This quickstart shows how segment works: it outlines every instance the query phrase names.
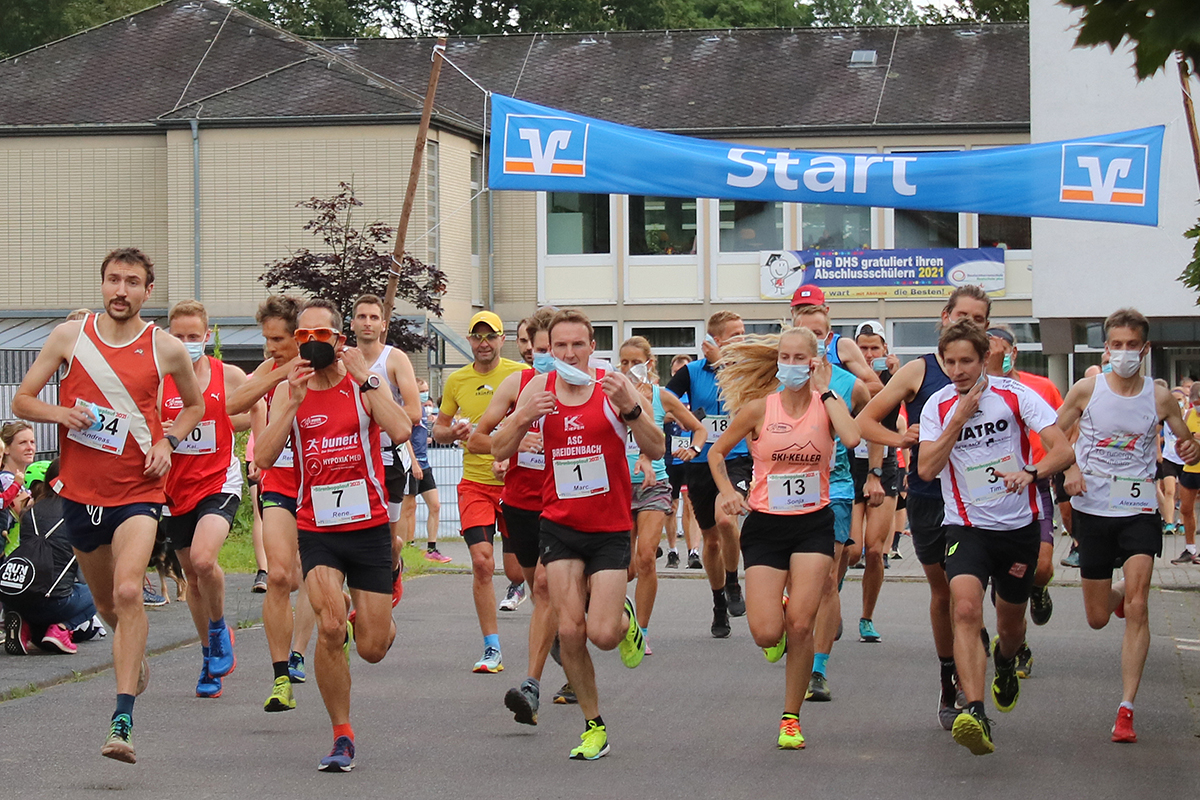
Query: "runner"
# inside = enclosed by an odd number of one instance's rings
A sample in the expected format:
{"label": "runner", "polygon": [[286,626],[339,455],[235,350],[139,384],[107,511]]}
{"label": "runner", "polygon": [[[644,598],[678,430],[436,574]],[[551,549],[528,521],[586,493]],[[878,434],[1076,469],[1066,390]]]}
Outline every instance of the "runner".
{"label": "runner", "polygon": [[[99,613],[113,631],[113,659],[117,688],[116,707],[101,755],[128,763],[137,763],[132,739],[134,697],[144,689],[150,675],[145,655],[148,624],[142,597],[143,578],[154,543],[172,452],[200,421],[205,405],[186,350],[178,340],[141,318],[140,310],[154,288],[154,264],[135,247],[110,251],[100,268],[104,312],[56,326],[13,397],[13,413],[26,420],[60,425],[61,470],[55,489],[63,498],[64,522]],[[164,436],[156,401],[164,375],[175,379],[184,406]],[[57,406],[38,399],[38,394],[64,366]]]}
{"label": "runner", "polygon": [[[1015,658],[1025,638],[1025,614],[1037,562],[1040,539],[1038,488],[1034,485],[1040,475],[1062,471],[1074,458],[1053,409],[1033,391],[1018,381],[984,374],[990,346],[986,332],[967,318],[944,329],[939,338],[938,353],[951,382],[930,396],[920,416],[920,479],[930,482],[939,476],[945,510],[946,570],[953,601],[955,662],[967,704],[952,724],[954,740],[980,756],[994,751],[991,728],[983,703],[987,653],[975,633],[983,628],[983,598],[989,579],[995,588],[997,635],[991,646],[995,670],[991,693],[996,707],[1004,713],[1014,709],[1021,691]],[[1029,433],[1038,432],[1046,455],[1034,462]]]}
{"label": "runner", "polygon": [[[1109,356],[1113,372],[1080,380],[1070,390],[1059,413],[1058,426],[1066,431],[1078,422],[1080,433],[1075,445],[1076,465],[1066,471],[1066,489],[1072,496],[1074,534],[1078,542],[1086,616],[1093,629],[1104,628],[1113,613],[1126,619],[1121,658],[1123,692],[1111,741],[1131,743],[1137,740],[1133,727],[1133,707],[1149,648],[1148,595],[1155,558],[1162,553],[1162,532],[1152,484],[1155,469],[1158,425],[1164,421],[1178,437],[1177,452],[1189,466],[1200,462],[1200,449],[1170,392],[1139,374],[1141,363],[1149,349],[1148,320],[1134,309],[1118,309],[1104,323],[1105,352]],[[1125,579],[1113,586],[1112,573],[1115,564],[1121,564]]]}
{"label": "runner", "polygon": [[[685,462],[676,458],[674,454],[682,448],[690,445],[690,437],[683,437],[683,428],[668,413],[664,430],[669,439],[665,459],[667,476],[671,487],[671,506],[665,520],[665,530],[668,546],[666,568],[679,569],[681,561],[677,549],[677,542],[681,532],[687,549],[687,569],[702,569],[699,551],[701,543],[690,501],[686,494]],[[671,360],[671,377],[694,359],[689,354],[677,354]],[[687,397],[679,397],[682,403],[687,404]],[[682,519],[679,518],[682,503]]]}
{"label": "runner", "polygon": [[[500,317],[489,311],[481,311],[470,319],[468,339],[474,356],[473,363],[458,369],[447,378],[438,417],[433,427],[433,439],[445,445],[463,441],[463,476],[457,488],[462,535],[471,555],[473,574],[473,599],[484,642],[483,656],[472,666],[475,673],[497,673],[504,670],[499,639],[493,578],[494,571],[493,540],[498,528],[502,536],[505,549],[509,549],[505,525],[500,506],[503,479],[493,469],[494,458],[489,454],[474,452],[465,444],[486,410],[496,388],[510,375],[522,371],[523,364],[499,356],[505,337]],[[510,582],[518,582],[518,577],[509,575]]]}
{"label": "runner", "polygon": [[543,482],[539,546],[546,573],[550,603],[557,618],[563,668],[586,720],[581,744],[570,752],[570,759],[595,760],[610,753],[605,723],[599,713],[597,688],[588,642],[605,651],[619,648],[622,661],[629,669],[640,665],[646,649],[631,599],[623,597],[630,554],[632,487],[625,455],[627,431],[632,430],[637,445],[649,459],[661,458],[665,450],[664,435],[654,424],[650,405],[625,376],[588,365],[595,346],[592,324],[581,311],[566,309],[556,312],[548,327],[556,370],[532,378],[521,392],[511,420],[493,435],[492,454],[501,461],[515,455],[534,420],[542,419],[543,451],[550,463]]}
{"label": "runner", "polygon": [[[243,370],[203,354],[211,334],[206,308],[196,300],[185,300],[174,304],[168,316],[169,333],[183,343],[192,361],[195,380],[203,388],[205,407],[204,417],[172,455],[166,486],[167,509],[161,524],[178,557],[188,583],[187,602],[201,643],[202,663],[195,695],[214,698],[222,694],[222,678],[232,672],[237,662],[233,650],[234,633],[225,622],[225,575],[218,562],[219,552],[228,535],[242,497],[243,478],[234,446],[234,431],[250,429],[250,414],[232,420],[227,413],[226,398],[247,381]],[[184,404],[172,376],[165,377],[160,401],[162,423],[171,424]],[[256,404],[250,413],[263,414],[261,404]]]}
{"label": "runner", "polygon": [[[829,505],[830,473],[834,458],[834,435],[852,449],[858,442],[857,426],[843,400],[829,387],[833,366],[817,356],[819,339],[807,328],[788,328],[778,335],[749,337],[729,345],[722,354],[727,363],[717,381],[730,409],[737,414],[707,455],[720,493],[720,506],[729,516],[750,511],[743,527],[741,542],[746,568],[748,619],[752,636],[772,664],[787,655],[784,706],[777,739],[779,749],[804,749],[805,743],[798,718],[814,659],[814,625],[834,563],[835,521]],[[755,474],[749,497],[744,499],[725,475],[725,456],[734,446],[749,438]]]}
{"label": "runner", "polygon": [[[855,342],[834,332],[831,327],[824,339],[819,339],[817,356],[827,359],[831,365],[842,368],[850,372],[867,386],[872,397],[882,389],[883,384]],[[825,301],[823,291],[815,285],[807,284],[798,288],[794,294],[791,303],[792,325],[799,327],[799,318],[807,307],[821,308],[830,319],[830,310]]]}
{"label": "runner", "polygon": [[[352,310],[351,330],[355,334],[357,347],[368,361],[371,370],[383,379],[397,403],[403,406],[412,426],[418,425],[422,418],[422,409],[414,371],[408,355],[394,346],[385,344],[388,326],[383,319],[383,302],[377,295],[365,294],[355,300]],[[401,553],[404,542],[404,530],[401,520],[402,499],[405,495],[412,462],[409,445],[393,443],[384,430],[381,435],[382,456],[388,499],[389,521],[393,535],[392,553],[393,607],[398,603],[402,594]]]}
{"label": "runner", "polygon": [[[713,638],[727,638],[732,633],[728,617],[745,615],[745,603],[738,580],[739,534],[735,518],[718,508],[716,502],[718,492],[707,459],[707,449],[728,426],[729,420],[716,383],[716,364],[721,357],[720,348],[746,333],[742,317],[730,311],[719,311],[709,317],[703,358],[687,364],[672,377],[666,388],[677,397],[688,396],[688,409],[704,423],[709,438],[694,460],[686,465],[685,478],[690,502],[701,532],[704,552],[703,561],[713,598],[713,619],[710,629]],[[752,473],[752,465],[746,443],[742,442],[731,448],[726,457],[726,471],[735,488],[744,494],[748,492]]]}
{"label": "runner", "polygon": [[[1161,496],[1159,506],[1164,522],[1163,529],[1164,535],[1175,534],[1183,530],[1182,518],[1176,518],[1176,505],[1179,492],[1179,483],[1182,477],[1184,464],[1174,447],[1177,439],[1169,426],[1163,426],[1160,433],[1161,461],[1163,474],[1159,482]],[[1171,390],[1173,397],[1177,400],[1186,423],[1188,417],[1188,398],[1182,387],[1177,386]],[[1191,554],[1193,562],[1196,554]]]}
{"label": "runner", "polygon": [[[290,445],[281,448],[277,459],[261,471],[260,502],[263,521],[263,542],[268,564],[267,588],[262,605],[263,623],[273,670],[272,690],[264,704],[265,712],[281,712],[295,709],[295,701],[291,683],[305,682],[303,655],[313,623],[312,608],[301,580],[296,528],[296,502],[299,480]],[[261,328],[268,356],[241,387],[229,396],[226,407],[231,415],[244,413],[284,382],[300,358],[294,334],[300,301],[289,296],[273,295],[261,302],[255,318]],[[299,590],[293,617],[291,593]],[[256,442],[261,442],[262,429],[255,431]],[[255,461],[262,464],[259,454],[256,446]]]}
{"label": "runner", "polygon": [[[906,507],[915,552],[930,586],[930,615],[935,649],[940,662],[941,684],[938,712],[939,722],[946,731],[951,729],[959,712],[953,636],[950,614],[950,593],[945,570],[946,540],[943,526],[944,504],[938,480],[924,481],[918,473],[920,421],[923,408],[930,396],[950,383],[936,352],[904,364],[857,418],[864,439],[891,447],[909,448]],[[986,330],[991,300],[979,286],[957,287],[951,294],[941,314],[942,328],[966,318]],[[905,403],[905,414],[910,426],[902,433],[888,430],[882,423],[901,403]]]}
{"label": "runner", "polygon": [[401,511],[405,542],[410,543],[415,540],[416,522],[416,503],[418,495],[425,503],[427,508],[426,531],[426,547],[425,560],[441,564],[451,562],[451,558],[440,553],[438,549],[438,533],[440,521],[440,499],[435,481],[432,467],[428,459],[428,442],[429,430],[433,423],[433,407],[429,402],[429,385],[424,379],[418,379],[417,385],[423,414],[420,421],[414,424],[411,437],[407,445],[411,449],[412,463]]}

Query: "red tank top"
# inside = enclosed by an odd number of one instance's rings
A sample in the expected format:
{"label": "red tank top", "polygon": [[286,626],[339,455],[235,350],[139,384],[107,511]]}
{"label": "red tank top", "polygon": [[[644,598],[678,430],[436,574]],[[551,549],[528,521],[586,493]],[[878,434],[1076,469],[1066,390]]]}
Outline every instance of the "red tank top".
{"label": "red tank top", "polygon": [[67,408],[82,404],[96,404],[98,430],[76,431],[60,426],[61,473],[61,496],[82,504],[106,507],[136,503],[163,503],[165,478],[147,478],[144,474],[146,453],[164,435],[157,408],[157,394],[162,379],[155,348],[155,326],[148,322],[134,340],[117,348],[104,342],[96,329],[97,314],[84,319],[68,367],[59,385],[59,404]]}
{"label": "red tank top", "polygon": [[767,395],[762,427],[759,437],[749,445],[753,463],[753,480],[747,502],[753,511],[787,516],[810,513],[829,505],[829,477],[834,454],[834,441],[830,432],[828,414],[817,392],[813,391],[804,417],[792,419],[783,408],[781,392]]}
{"label": "red tank top", "polygon": [[[542,507],[542,498],[546,474],[544,453],[522,453],[518,452],[510,458],[501,499],[505,505],[528,511],[540,511]],[[537,373],[530,368],[520,373],[520,384],[518,396]],[[542,417],[530,424],[529,432],[540,433],[542,429]]]}
{"label": "red tank top", "polygon": [[[240,490],[241,478],[240,467],[234,454],[234,430],[226,409],[224,365],[220,360],[209,356],[210,378],[208,386],[204,388],[205,413],[201,421],[187,438],[182,441],[172,456],[172,465],[167,477],[166,493],[169,512],[176,516],[192,511],[205,497],[221,492],[228,485],[232,494],[234,483]],[[184,406],[173,377],[169,375],[164,378],[162,393],[162,419],[165,427],[170,427]]]}
{"label": "red tank top", "polygon": [[[294,458],[293,438],[290,433],[282,451],[272,467],[262,472],[260,483],[261,491],[277,493],[289,498],[297,498],[299,489],[299,478]],[[269,408],[270,402],[268,402],[268,421],[269,419]],[[279,367],[275,365],[274,369]]]}
{"label": "red tank top", "polygon": [[305,531],[340,532],[357,530],[388,524],[387,496],[383,485],[384,473],[380,444],[380,428],[367,413],[357,384],[347,374],[335,387],[320,391],[309,389],[297,412],[291,428],[297,462],[301,463],[297,516],[298,527]]}
{"label": "red tank top", "polygon": [[[627,427],[599,387],[604,371],[599,369],[588,401],[578,406],[557,405],[557,410],[543,418],[543,442],[548,471],[544,481],[542,518],[581,532],[629,532],[632,527],[632,486],[625,452]],[[556,395],[556,371],[547,374],[547,388]]]}

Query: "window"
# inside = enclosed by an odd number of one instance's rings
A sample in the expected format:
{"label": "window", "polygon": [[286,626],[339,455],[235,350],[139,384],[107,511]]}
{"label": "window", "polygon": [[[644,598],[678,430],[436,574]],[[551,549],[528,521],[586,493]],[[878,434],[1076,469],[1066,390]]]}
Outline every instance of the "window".
{"label": "window", "polygon": [[692,254],[696,252],[697,210],[697,201],[693,199],[639,196],[629,196],[629,255],[669,255]]}
{"label": "window", "polygon": [[439,163],[438,142],[429,140],[426,145],[426,163],[427,207],[426,212],[428,231],[426,239],[427,257],[430,264],[435,265],[439,263],[439,229],[438,225],[440,220],[439,207],[440,202],[439,183]]}
{"label": "window", "polygon": [[801,209],[802,219],[802,249],[835,250],[848,250],[869,249],[871,245],[871,227],[872,209],[867,207],[813,204],[804,204]]}
{"label": "window", "polygon": [[593,329],[595,345],[594,358],[601,359],[612,362],[616,359],[614,340],[614,324],[599,324],[593,323]]}
{"label": "window", "polygon": [[978,239],[980,247],[999,247],[1011,250],[1031,250],[1031,223],[1029,218],[980,214],[978,218]]}
{"label": "window", "polygon": [[958,213],[902,209],[894,209],[894,248],[901,249],[957,248],[959,244],[959,217]]}
{"label": "window", "polygon": [[720,251],[725,253],[738,252],[754,252],[762,250],[778,250],[783,248],[783,202],[744,201],[720,200],[719,204],[720,220]]}
{"label": "window", "polygon": [[888,340],[889,347],[893,351],[898,353],[904,350],[921,354],[936,350],[939,336],[939,320],[925,319],[927,320],[912,320],[894,321],[891,325],[891,335]]}
{"label": "window", "polygon": [[629,326],[630,336],[641,336],[649,340],[655,359],[655,364],[661,383],[665,385],[669,380],[671,373],[671,361],[674,356],[681,353],[695,356],[699,350],[699,324],[665,327],[649,326]]}
{"label": "window", "polygon": [[547,255],[560,255],[606,254],[610,252],[610,202],[607,195],[555,192],[546,192],[547,228]]}

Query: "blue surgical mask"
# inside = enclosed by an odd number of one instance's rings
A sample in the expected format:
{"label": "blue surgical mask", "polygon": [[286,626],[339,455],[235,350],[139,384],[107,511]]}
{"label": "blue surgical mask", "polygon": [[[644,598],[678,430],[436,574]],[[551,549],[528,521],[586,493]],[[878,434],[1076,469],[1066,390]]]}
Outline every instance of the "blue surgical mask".
{"label": "blue surgical mask", "polygon": [[1113,371],[1112,365],[1109,363],[1107,363],[1102,366],[1102,373],[1107,374]]}
{"label": "blue surgical mask", "polygon": [[427,390],[419,393],[419,397],[422,404],[423,404],[429,401],[430,394]]}
{"label": "blue surgical mask", "polygon": [[595,382],[593,378],[586,372],[564,362],[554,357],[553,364],[555,371],[569,384],[577,386],[584,386]]}
{"label": "blue surgical mask", "polygon": [[785,387],[792,389],[798,389],[802,387],[808,382],[810,375],[810,364],[790,364],[778,363],[776,377]]}
{"label": "blue surgical mask", "polygon": [[887,369],[887,361],[886,357],[880,357],[872,360],[872,368],[874,372],[881,373]]}
{"label": "blue surgical mask", "polygon": [[716,341],[710,334],[706,334],[704,338],[704,342],[714,347],[719,347]]}
{"label": "blue surgical mask", "polygon": [[1002,361],[1002,374],[1007,375],[1013,370],[1013,363],[1011,354],[1004,354]]}
{"label": "blue surgical mask", "polygon": [[184,345],[193,363],[197,362],[203,357],[205,349],[205,342],[184,342]]}
{"label": "blue surgical mask", "polygon": [[552,371],[555,367],[555,359],[551,353],[539,353],[535,352],[533,355],[532,366],[535,371],[539,374],[544,374]]}
{"label": "blue surgical mask", "polygon": [[827,350],[827,344],[823,341],[819,341],[817,345],[817,358],[825,358]]}

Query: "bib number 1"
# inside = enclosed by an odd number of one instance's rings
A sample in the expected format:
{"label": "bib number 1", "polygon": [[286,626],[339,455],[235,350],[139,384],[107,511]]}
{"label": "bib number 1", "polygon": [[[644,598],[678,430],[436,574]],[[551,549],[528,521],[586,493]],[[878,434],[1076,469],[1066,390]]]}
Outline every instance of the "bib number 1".
{"label": "bib number 1", "polygon": [[553,461],[553,470],[556,493],[560,499],[582,498],[607,493],[610,488],[603,454],[572,459],[557,459]]}

